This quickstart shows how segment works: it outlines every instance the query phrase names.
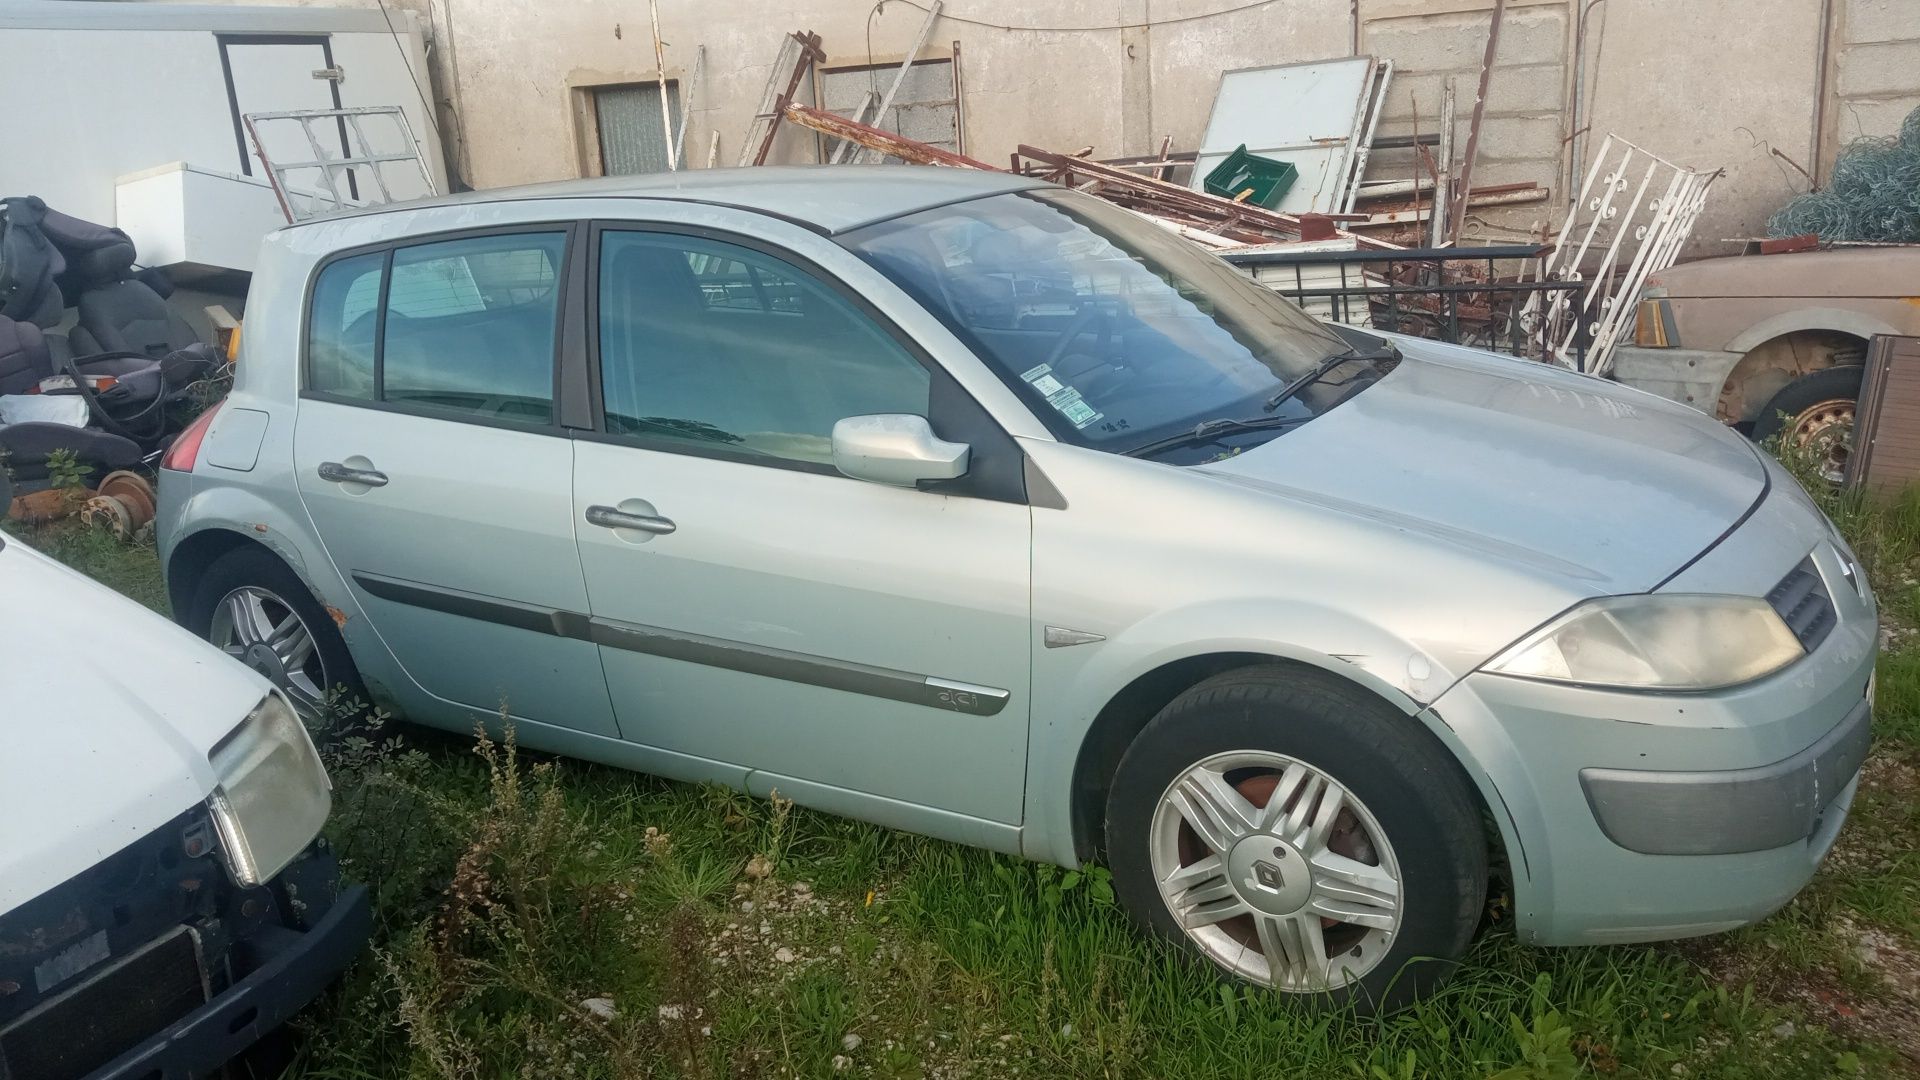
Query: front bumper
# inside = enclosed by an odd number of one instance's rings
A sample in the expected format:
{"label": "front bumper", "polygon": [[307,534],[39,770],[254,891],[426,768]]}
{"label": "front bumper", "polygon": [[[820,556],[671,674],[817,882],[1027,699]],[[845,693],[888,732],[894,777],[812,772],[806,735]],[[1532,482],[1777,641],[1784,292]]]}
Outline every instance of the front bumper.
{"label": "front bumper", "polygon": [[[1767,678],[1728,690],[1697,694],[1632,693],[1533,681],[1480,672],[1465,678],[1431,706],[1432,717],[1452,730],[1478,768],[1488,808],[1500,823],[1513,873],[1516,926],[1523,940],[1550,945],[1659,940],[1719,932],[1757,921],[1785,904],[1808,882],[1836,838],[1853,798],[1870,735],[1871,683],[1879,635],[1871,598],[1856,590],[1840,553],[1823,537],[1811,554],[1833,597],[1839,622],[1810,655]],[[1737,575],[1723,562],[1711,558],[1670,585],[1677,591],[1735,591]],[[1766,559],[1740,558],[1765,585],[1807,552],[1791,544]],[[1724,545],[1728,557],[1748,554],[1738,533]]]}
{"label": "front bumper", "polygon": [[1842,722],[1808,749],[1767,766],[1725,771],[1672,771],[1589,768],[1580,770],[1581,785],[1600,828],[1617,846],[1642,854],[1674,855],[1743,854],[1787,846],[1837,828],[1838,819],[1827,821],[1829,808],[1859,772],[1871,741],[1871,701],[1864,696]]}
{"label": "front bumper", "polygon": [[208,1002],[92,1074],[87,1080],[185,1080],[210,1074],[287,1021],[315,997],[361,952],[371,933],[370,901],[364,885],[343,889],[330,906],[305,932],[278,926],[263,926],[248,942],[256,967]]}

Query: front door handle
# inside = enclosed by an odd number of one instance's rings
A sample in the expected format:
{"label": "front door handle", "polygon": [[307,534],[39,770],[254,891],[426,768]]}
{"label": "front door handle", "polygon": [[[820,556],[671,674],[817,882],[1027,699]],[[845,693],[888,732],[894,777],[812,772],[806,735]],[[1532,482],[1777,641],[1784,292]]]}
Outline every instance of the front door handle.
{"label": "front door handle", "polygon": [[586,521],[594,525],[612,529],[633,529],[659,535],[671,534],[678,528],[673,521],[664,517],[625,512],[616,507],[601,505],[591,505],[585,512]]}
{"label": "front door handle", "polygon": [[352,468],[337,462],[322,462],[317,469],[318,476],[323,480],[338,483],[353,483],[373,487],[385,486],[389,481],[387,475],[377,470]]}

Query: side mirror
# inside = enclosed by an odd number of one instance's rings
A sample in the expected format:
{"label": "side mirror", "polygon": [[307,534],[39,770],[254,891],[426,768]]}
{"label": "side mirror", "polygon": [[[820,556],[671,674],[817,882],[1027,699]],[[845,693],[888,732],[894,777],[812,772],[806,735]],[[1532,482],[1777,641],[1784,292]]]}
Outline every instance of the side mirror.
{"label": "side mirror", "polygon": [[921,481],[954,479],[967,473],[970,449],[967,444],[944,441],[937,437],[924,417],[910,414],[874,414],[843,418],[836,423],[830,438],[834,465],[845,476],[878,483],[911,487]]}

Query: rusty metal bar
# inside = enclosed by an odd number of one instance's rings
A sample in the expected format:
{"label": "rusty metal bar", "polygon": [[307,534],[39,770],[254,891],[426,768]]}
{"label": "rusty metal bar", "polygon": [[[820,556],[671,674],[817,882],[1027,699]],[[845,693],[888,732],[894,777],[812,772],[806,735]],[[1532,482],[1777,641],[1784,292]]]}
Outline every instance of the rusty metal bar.
{"label": "rusty metal bar", "polygon": [[785,120],[835,138],[846,140],[886,156],[897,157],[912,164],[935,165],[990,171],[1005,171],[963,155],[944,150],[871,125],[861,123],[815,107],[789,102],[784,109]]}
{"label": "rusty metal bar", "polygon": [[1448,238],[1457,243],[1467,209],[1465,195],[1471,188],[1471,176],[1476,156],[1491,78],[1496,59],[1499,37],[1508,0],[1494,0],[1486,46],[1464,154],[1453,192],[1448,220]]}

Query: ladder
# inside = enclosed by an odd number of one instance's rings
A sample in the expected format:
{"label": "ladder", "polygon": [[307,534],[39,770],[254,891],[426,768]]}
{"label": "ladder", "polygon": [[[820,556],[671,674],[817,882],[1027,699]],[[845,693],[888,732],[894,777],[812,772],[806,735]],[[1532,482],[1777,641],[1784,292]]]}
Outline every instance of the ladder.
{"label": "ladder", "polygon": [[801,82],[812,65],[825,60],[821,36],[811,31],[791,32],[782,39],[781,47],[773,64],[760,106],[753,118],[743,140],[738,165],[763,165],[770,151],[787,105],[798,91]]}

